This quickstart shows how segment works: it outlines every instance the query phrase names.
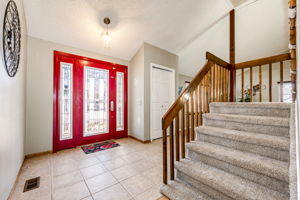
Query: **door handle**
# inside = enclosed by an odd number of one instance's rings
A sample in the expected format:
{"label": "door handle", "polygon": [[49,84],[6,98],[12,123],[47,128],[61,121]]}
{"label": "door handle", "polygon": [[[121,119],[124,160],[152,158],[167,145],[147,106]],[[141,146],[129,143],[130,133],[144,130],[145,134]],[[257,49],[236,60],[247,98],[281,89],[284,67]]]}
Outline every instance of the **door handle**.
{"label": "door handle", "polygon": [[112,111],[113,113],[114,109],[114,101],[112,99],[110,102],[110,111]]}

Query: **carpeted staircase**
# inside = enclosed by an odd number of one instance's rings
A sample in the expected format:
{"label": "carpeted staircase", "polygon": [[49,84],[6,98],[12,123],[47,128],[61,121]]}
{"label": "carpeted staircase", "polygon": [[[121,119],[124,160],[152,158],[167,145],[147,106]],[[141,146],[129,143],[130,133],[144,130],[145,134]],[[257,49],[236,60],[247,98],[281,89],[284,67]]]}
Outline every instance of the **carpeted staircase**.
{"label": "carpeted staircase", "polygon": [[234,199],[243,200],[288,200],[290,195],[289,182],[290,138],[290,120],[291,104],[279,103],[210,103],[210,113],[203,115],[204,121],[204,125],[195,129],[198,139],[185,145],[188,151],[188,158],[175,163],[176,175],[176,179],[169,182],[161,188],[161,193],[173,200],[230,200]]}

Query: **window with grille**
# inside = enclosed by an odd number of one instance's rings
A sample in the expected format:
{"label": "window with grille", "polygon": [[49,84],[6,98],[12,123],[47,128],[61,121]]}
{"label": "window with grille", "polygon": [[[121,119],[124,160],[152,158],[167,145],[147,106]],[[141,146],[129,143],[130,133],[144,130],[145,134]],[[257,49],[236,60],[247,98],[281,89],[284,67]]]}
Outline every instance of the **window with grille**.
{"label": "window with grille", "polygon": [[109,132],[108,101],[108,81],[109,73],[107,70],[88,67],[85,67],[84,70],[84,136],[88,136],[106,133]]}
{"label": "window with grille", "polygon": [[60,83],[60,134],[60,140],[64,140],[71,139],[72,137],[72,85],[72,64],[66,63],[61,62],[60,67],[60,78],[61,76]]}

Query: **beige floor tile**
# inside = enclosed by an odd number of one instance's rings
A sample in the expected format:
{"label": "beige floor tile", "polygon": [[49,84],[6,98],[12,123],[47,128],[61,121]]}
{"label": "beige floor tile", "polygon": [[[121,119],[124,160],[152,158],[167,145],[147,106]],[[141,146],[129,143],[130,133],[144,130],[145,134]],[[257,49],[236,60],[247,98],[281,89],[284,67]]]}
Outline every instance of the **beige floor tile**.
{"label": "beige floor tile", "polygon": [[90,194],[88,189],[84,181],[81,181],[81,182],[74,184],[70,186],[60,188],[54,191],[53,196],[53,200],[81,200],[81,199],[89,196]]}
{"label": "beige floor tile", "polygon": [[93,200],[92,196],[88,196],[88,197],[81,199],[84,200]]}
{"label": "beige floor tile", "polygon": [[121,156],[118,154],[116,154],[112,152],[101,152],[97,154],[96,153],[96,157],[102,162],[109,161],[115,159],[116,159]]}
{"label": "beige floor tile", "polygon": [[136,171],[133,167],[133,165],[127,165],[125,166],[111,171],[111,172],[115,178],[119,181],[121,181],[133,176],[136,175]]}
{"label": "beige floor tile", "polygon": [[43,191],[39,190],[41,191],[32,191],[24,193],[16,193],[11,196],[9,200],[52,200],[51,197],[51,190],[47,191]]}
{"label": "beige floor tile", "polygon": [[121,183],[126,190],[133,196],[136,196],[142,193],[151,188],[154,184],[154,183],[147,179],[148,178],[140,174],[138,174],[121,182]]}
{"label": "beige floor tile", "polygon": [[162,171],[163,171],[161,167],[154,167],[144,172],[143,173],[144,177],[145,175],[146,177],[157,185],[161,185],[162,183],[163,178]]}
{"label": "beige floor tile", "polygon": [[90,157],[86,159],[82,159],[77,161],[76,163],[79,169],[85,168],[96,164],[100,164],[100,162],[97,158],[93,156],[94,157]]}
{"label": "beige floor tile", "polygon": [[[127,199],[128,193],[132,193],[136,200],[157,198],[159,191],[159,187],[162,183],[162,156],[161,139],[148,144],[143,144],[131,139],[118,139],[117,141],[121,146],[103,151],[90,154],[85,154],[81,148],[76,148],[60,151],[54,154],[45,155],[25,160],[21,169],[19,178],[17,181],[17,185],[9,200],[52,200],[61,199],[60,195],[64,195],[63,199],[67,199],[93,200],[89,190],[91,190],[95,197],[101,196],[102,199]],[[40,188],[24,193],[23,190],[25,180],[41,176],[41,181]],[[75,197],[72,197],[73,193]]]}
{"label": "beige floor tile", "polygon": [[94,200],[128,200],[132,198],[130,194],[119,184],[116,184],[103,190],[97,193],[93,194],[93,196]]}
{"label": "beige floor tile", "polygon": [[41,177],[40,182],[40,187],[36,189],[25,192],[23,192],[24,186],[24,182],[18,182],[16,187],[14,191],[10,200],[41,200],[39,199],[51,200],[51,179],[46,179],[43,177]]}
{"label": "beige floor tile", "polygon": [[63,187],[66,187],[82,181],[83,181],[83,178],[79,170],[74,172],[73,172],[58,176],[54,177],[53,178],[53,184],[52,182],[53,191],[54,191]]}
{"label": "beige floor tile", "polygon": [[84,168],[80,170],[82,174],[85,179],[91,178],[95,176],[99,175],[105,172],[107,172],[107,171],[102,164],[97,164],[86,168]]}
{"label": "beige floor tile", "polygon": [[143,159],[144,157],[143,153],[141,152],[136,152],[126,155],[122,156],[121,158],[127,162],[128,163],[132,163]]}
{"label": "beige floor tile", "polygon": [[154,186],[152,187],[146,191],[140,194],[133,198],[136,200],[156,200],[162,197],[162,194],[158,191],[160,191],[158,186]]}
{"label": "beige floor tile", "polygon": [[121,167],[127,164],[127,162],[121,158],[119,158],[109,161],[103,162],[103,165],[109,170],[113,170]]}
{"label": "beige floor tile", "polygon": [[154,163],[149,159],[145,158],[145,159],[139,161],[132,164],[133,168],[135,169],[137,173],[141,173],[147,171],[147,170],[152,168],[156,166],[155,163]]}
{"label": "beige floor tile", "polygon": [[86,182],[91,193],[95,193],[104,189],[117,183],[117,180],[108,172],[102,174],[86,180]]}
{"label": "beige floor tile", "polygon": [[52,166],[52,170],[53,176],[57,176],[62,175],[66,173],[67,173],[78,170],[78,166],[76,162],[77,161],[71,160],[67,163],[63,164],[60,164],[62,165],[55,163],[53,163]]}

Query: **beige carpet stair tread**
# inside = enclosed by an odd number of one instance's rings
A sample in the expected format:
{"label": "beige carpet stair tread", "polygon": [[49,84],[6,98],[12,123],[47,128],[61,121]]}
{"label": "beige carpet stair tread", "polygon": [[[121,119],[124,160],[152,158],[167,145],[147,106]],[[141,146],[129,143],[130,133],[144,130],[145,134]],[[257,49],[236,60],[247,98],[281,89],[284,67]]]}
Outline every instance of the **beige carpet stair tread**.
{"label": "beige carpet stair tread", "polygon": [[285,200],[289,199],[287,196],[281,193],[267,188],[242,178],[223,171],[200,162],[193,161],[186,159],[179,162],[176,162],[175,166],[177,170],[179,170],[184,173],[196,180],[207,185],[224,194],[229,196],[234,199],[253,200]]}
{"label": "beige carpet stair tread", "polygon": [[265,157],[229,148],[218,145],[213,144],[200,141],[192,142],[186,145],[188,149],[194,152],[209,156],[222,161],[227,162],[233,165],[246,169],[259,173],[284,181],[288,183],[289,181],[289,166],[287,162],[285,162]]}
{"label": "beige carpet stair tread", "polygon": [[227,114],[207,113],[208,114],[203,114],[203,118],[205,119],[218,120],[223,121],[238,122],[238,123],[263,125],[281,127],[289,127],[289,124],[290,122],[288,118],[274,117],[257,116],[239,115]]}
{"label": "beige carpet stair tread", "polygon": [[235,102],[214,102],[210,103],[210,106],[219,107],[236,108],[253,108],[270,109],[276,109],[289,110],[291,105],[291,103],[287,103],[269,102],[253,102],[249,103]]}
{"label": "beige carpet stair tread", "polygon": [[162,194],[163,194],[169,198],[171,200],[213,200],[208,196],[205,194],[204,194],[193,188],[192,187],[178,181],[169,181],[168,185],[163,185],[160,190]]}
{"label": "beige carpet stair tread", "polygon": [[248,132],[235,130],[206,126],[200,126],[195,129],[197,133],[203,134],[211,136],[224,138],[228,139],[242,142],[246,143],[253,144],[270,147],[282,150],[288,151],[290,146],[289,142],[289,138],[277,136],[268,135],[259,133]]}

